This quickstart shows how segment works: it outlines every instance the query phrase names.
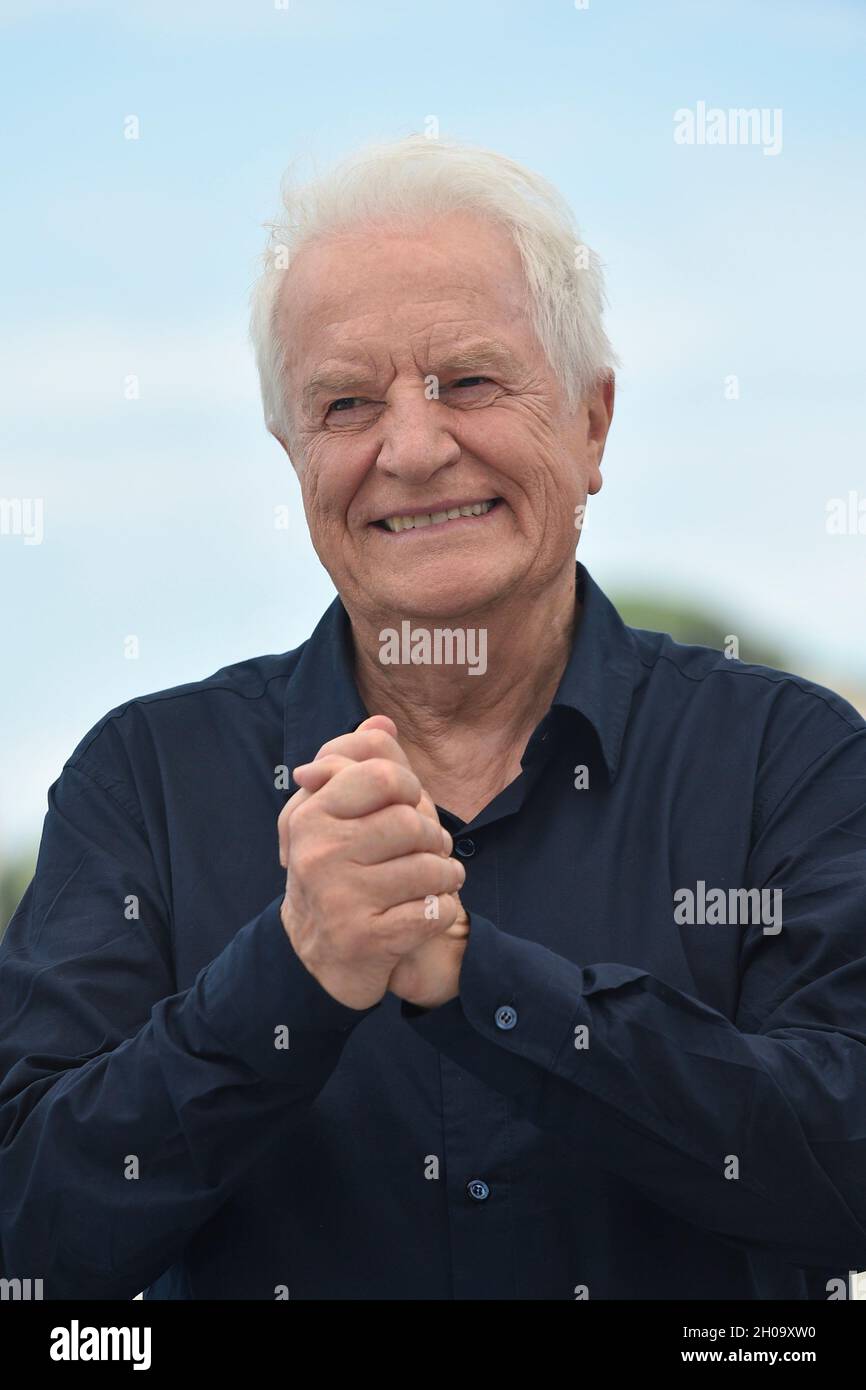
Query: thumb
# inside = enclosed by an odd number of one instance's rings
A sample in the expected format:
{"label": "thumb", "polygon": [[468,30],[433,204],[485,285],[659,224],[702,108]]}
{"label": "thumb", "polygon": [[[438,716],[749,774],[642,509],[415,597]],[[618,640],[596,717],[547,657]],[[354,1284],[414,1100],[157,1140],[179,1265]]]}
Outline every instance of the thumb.
{"label": "thumb", "polygon": [[397,727],[393,720],[384,715],[377,714],[367,718],[358,725],[357,732],[373,729],[381,730],[389,734],[392,738],[397,739]]}

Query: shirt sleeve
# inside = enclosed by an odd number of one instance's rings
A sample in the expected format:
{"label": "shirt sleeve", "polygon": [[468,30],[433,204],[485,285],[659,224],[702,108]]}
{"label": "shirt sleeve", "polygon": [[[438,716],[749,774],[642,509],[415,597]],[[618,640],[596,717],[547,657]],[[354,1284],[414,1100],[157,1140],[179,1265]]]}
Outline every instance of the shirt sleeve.
{"label": "shirt sleeve", "polygon": [[45,1298],[132,1298],[173,1263],[192,1234],[220,1207],[257,1159],[309,1106],[335,1067],[350,1031],[370,1010],[355,1011],[333,999],[298,960],[280,920],[280,898],[244,925],[187,989],[177,992],[174,974],[170,923],[144,828],[123,804],[79,767],[68,764],[51,792],[34,878],[0,945],[0,1267],[5,1277],[42,1278]]}
{"label": "shirt sleeve", "polygon": [[428,1012],[403,1004],[403,1015],[428,1042],[501,1093],[532,1123],[561,1134],[586,1158],[621,1176],[661,1205],[720,1239],[778,1256],[798,1266],[866,1268],[866,732],[858,730],[818,757],[768,815],[753,842],[745,885],[782,889],[783,923],[777,935],[754,927],[696,927],[691,930],[738,930],[741,934],[739,1007],[732,1019],[641,969],[611,962],[579,966],[536,943],[506,933],[473,912],[458,999]]}

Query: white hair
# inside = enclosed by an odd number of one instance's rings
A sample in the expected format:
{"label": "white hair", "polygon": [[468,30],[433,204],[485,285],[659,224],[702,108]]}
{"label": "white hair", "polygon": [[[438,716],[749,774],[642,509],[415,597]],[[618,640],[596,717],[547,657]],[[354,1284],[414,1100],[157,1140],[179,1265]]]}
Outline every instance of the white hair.
{"label": "white hair", "polygon": [[304,185],[293,186],[287,171],[282,183],[282,213],[269,224],[269,242],[261,257],[261,273],[252,290],[250,332],[259,372],[266,426],[286,441],[293,433],[284,380],[286,345],[278,337],[277,314],[282,278],[302,245],[340,233],[366,229],[388,220],[428,220],[432,216],[465,210],[492,220],[509,232],[520,256],[529,292],[530,317],[540,342],[572,409],[602,380],[611,379],[617,360],[601,323],[605,299],[602,268],[598,256],[584,244],[567,202],[548,180],[498,152],[457,142],[414,135],[390,143],[368,146]]}

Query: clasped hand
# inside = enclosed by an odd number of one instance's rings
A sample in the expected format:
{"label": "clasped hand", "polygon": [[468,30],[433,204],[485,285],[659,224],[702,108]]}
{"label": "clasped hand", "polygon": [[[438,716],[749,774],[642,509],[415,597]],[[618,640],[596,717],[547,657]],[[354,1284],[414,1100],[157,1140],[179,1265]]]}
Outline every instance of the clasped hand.
{"label": "clasped hand", "polygon": [[453,842],[397,740],[396,725],[381,714],[364,721],[355,732],[325,743],[312,762],[292,770],[299,789],[284,806],[278,821],[280,863],[286,870],[286,890],[281,911],[282,923],[300,960],[332,997],[351,1008],[364,1009],[378,1002],[387,991],[423,1008],[435,1008],[458,995],[460,971],[470,923],[459,897],[466,869],[451,856]]}

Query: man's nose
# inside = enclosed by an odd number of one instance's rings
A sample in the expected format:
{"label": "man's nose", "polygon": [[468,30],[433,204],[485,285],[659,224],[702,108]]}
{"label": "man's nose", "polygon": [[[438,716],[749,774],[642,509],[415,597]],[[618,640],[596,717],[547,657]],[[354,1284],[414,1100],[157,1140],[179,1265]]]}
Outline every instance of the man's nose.
{"label": "man's nose", "polygon": [[422,388],[389,403],[384,415],[384,437],[376,463],[377,468],[389,476],[412,482],[424,482],[444,468],[458,461],[462,450],[447,425],[446,412],[435,399],[427,399]]}

